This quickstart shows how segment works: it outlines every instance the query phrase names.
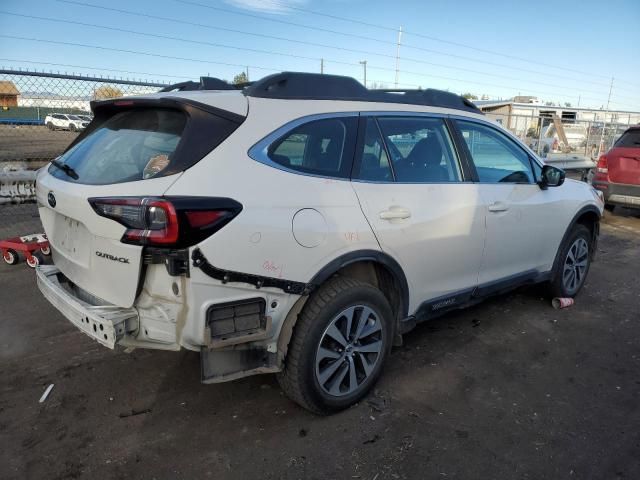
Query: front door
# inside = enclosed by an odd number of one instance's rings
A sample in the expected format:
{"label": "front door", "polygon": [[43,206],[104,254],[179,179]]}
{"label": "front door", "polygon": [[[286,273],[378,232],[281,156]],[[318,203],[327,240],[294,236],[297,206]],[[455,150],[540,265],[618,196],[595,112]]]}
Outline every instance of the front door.
{"label": "front door", "polygon": [[448,130],[443,118],[424,116],[382,116],[377,118],[362,116],[360,154],[356,163],[352,184],[361,204],[363,211],[373,230],[383,251],[394,257],[403,268],[410,287],[409,313],[413,313],[424,301],[432,301],[427,307],[431,312],[466,301],[477,284],[484,242],[484,208],[479,198],[478,184],[466,182]]}
{"label": "front door", "polygon": [[548,267],[550,245],[557,242],[557,224],[551,220],[554,215],[553,203],[556,196],[552,190],[542,190],[535,181],[540,169],[523,148],[496,127],[470,120],[456,120],[455,124],[458,128],[477,172],[482,200],[486,208],[486,242],[479,280],[481,287],[504,281],[516,281],[526,276],[532,276]]}

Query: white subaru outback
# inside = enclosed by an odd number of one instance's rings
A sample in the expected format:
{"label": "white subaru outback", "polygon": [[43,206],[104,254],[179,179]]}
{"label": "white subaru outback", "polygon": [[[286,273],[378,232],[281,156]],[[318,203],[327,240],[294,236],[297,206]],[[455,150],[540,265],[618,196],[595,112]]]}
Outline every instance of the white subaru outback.
{"label": "white subaru outback", "polygon": [[443,91],[373,91],[346,77],[299,73],[274,74],[239,90],[215,79],[188,82],[149,96],[92,102],[95,119],[59,158],[40,171],[36,182],[39,212],[51,245],[54,264],[37,268],[39,289],[75,326],[108,348],[119,346],[177,350],[184,348],[201,352],[202,382],[221,382],[259,373],[277,372],[280,385],[293,400],[315,413],[328,413],[354,404],[373,386],[390,351],[415,324],[526,283],[547,282],[554,296],[574,297],[582,287],[595,252],[603,206],[600,195],[587,184],[564,179],[562,170],[543,164],[533,152],[462,97]]}

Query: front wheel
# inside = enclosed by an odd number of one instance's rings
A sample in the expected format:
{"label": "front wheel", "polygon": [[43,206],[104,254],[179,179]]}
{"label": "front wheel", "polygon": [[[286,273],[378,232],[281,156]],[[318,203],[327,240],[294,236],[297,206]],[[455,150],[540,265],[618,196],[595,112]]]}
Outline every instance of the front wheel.
{"label": "front wheel", "polygon": [[328,414],[349,407],[364,397],[380,376],[384,362],[390,350],[393,330],[393,316],[391,308],[384,295],[372,285],[349,278],[335,277],[313,294],[305,306],[295,327],[283,371],[278,374],[279,385],[290,398],[305,408],[317,414]]}
{"label": "front wheel", "polygon": [[552,295],[556,297],[574,297],[580,290],[584,284],[589,269],[592,256],[592,248],[591,233],[589,229],[583,225],[579,224],[574,226],[570,233],[561,247],[554,272],[553,279],[550,284]]}

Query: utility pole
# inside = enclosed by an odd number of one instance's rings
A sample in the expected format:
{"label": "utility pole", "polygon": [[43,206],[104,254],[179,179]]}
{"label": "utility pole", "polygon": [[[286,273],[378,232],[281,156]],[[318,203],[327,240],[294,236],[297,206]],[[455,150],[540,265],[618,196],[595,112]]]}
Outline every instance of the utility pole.
{"label": "utility pole", "polygon": [[604,115],[602,131],[599,144],[598,151],[598,157],[602,152],[601,152],[603,145],[604,137],[606,126],[606,121],[607,115],[609,111],[610,100],[612,92],[614,77],[611,78],[611,79],[609,92],[605,111]]}
{"label": "utility pole", "polygon": [[367,86],[367,61],[365,60],[359,62],[362,66],[363,64],[364,76],[364,83],[365,89]]}
{"label": "utility pole", "polygon": [[324,60],[322,57],[320,60],[320,73],[323,74],[324,72]]}
{"label": "utility pole", "polygon": [[401,25],[398,32],[397,49],[396,55],[395,76],[395,81],[394,85],[396,89],[398,87],[399,73],[399,63],[400,51],[402,32],[402,27]]}
{"label": "utility pole", "polygon": [[246,66],[246,79],[248,83],[249,81],[249,68],[250,67]]}

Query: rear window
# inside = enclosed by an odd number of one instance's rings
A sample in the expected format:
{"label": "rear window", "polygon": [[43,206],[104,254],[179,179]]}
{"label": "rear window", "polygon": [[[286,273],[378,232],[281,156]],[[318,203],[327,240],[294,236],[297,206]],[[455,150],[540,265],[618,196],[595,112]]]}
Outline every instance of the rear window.
{"label": "rear window", "polygon": [[640,148],[640,129],[635,129],[633,130],[629,130],[624,133],[615,143],[615,147]]}
{"label": "rear window", "polygon": [[150,108],[148,109],[132,109],[115,114],[57,159],[59,163],[64,163],[74,170],[78,178],[74,180],[63,171],[52,165],[48,171],[55,177],[79,183],[101,185],[148,179],[159,174],[169,166],[186,127],[187,115],[180,110]]}

